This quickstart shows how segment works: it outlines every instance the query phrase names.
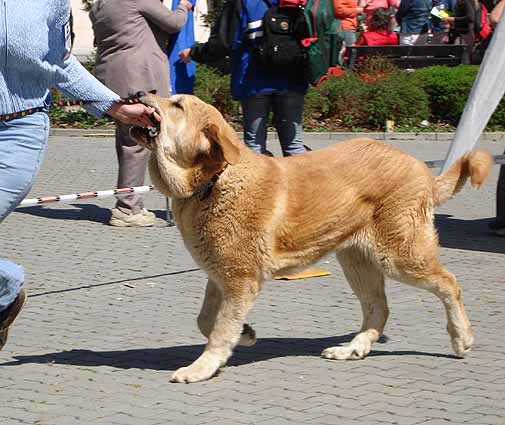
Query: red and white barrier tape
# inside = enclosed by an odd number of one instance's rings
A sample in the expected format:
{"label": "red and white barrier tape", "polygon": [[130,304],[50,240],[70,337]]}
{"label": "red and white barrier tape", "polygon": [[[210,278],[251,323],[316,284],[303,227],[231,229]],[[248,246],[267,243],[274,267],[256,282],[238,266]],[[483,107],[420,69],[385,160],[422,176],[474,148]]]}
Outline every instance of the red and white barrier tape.
{"label": "red and white barrier tape", "polygon": [[19,206],[20,207],[32,206],[45,204],[59,202],[71,202],[77,200],[96,198],[101,198],[115,196],[122,196],[134,193],[146,193],[155,189],[152,185],[150,186],[142,186],[99,191],[92,191],[73,194],[65,195],[41,197],[38,198],[26,199],[21,202]]}

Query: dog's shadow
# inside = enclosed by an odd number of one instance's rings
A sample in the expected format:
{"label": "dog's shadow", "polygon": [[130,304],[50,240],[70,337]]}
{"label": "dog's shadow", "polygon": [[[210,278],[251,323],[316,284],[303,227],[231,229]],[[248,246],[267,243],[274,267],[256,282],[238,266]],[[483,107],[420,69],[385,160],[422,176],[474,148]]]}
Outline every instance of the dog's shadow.
{"label": "dog's shadow", "polygon": [[[505,254],[505,244],[502,243],[504,238],[490,234],[487,227],[491,219],[464,220],[455,218],[452,215],[436,214],[436,226],[439,234],[440,242],[443,247],[496,253]],[[105,224],[110,220],[111,212],[109,208],[100,207],[94,204],[86,204],[76,203],[70,205],[74,208],[52,208],[43,205],[37,206],[16,208],[16,212],[45,218],[61,220],[90,221]],[[153,212],[158,219],[166,220],[166,211],[162,210],[154,210]]]}
{"label": "dog's shadow", "polygon": [[442,214],[436,214],[435,219],[436,228],[439,234],[440,245],[446,248],[451,248],[475,251],[487,252],[501,254],[505,254],[505,237],[493,235],[489,230],[488,225],[493,219],[482,219],[468,220],[458,219],[450,215]]}
{"label": "dog's shadow", "polygon": [[[86,367],[107,366],[122,369],[174,370],[192,362],[204,351],[204,345],[185,345],[165,348],[150,348],[108,351],[97,351],[82,349],[26,356],[14,356],[15,360],[1,364],[0,367],[13,366],[36,363],[66,364]],[[326,347],[340,345],[350,341],[355,333],[335,337],[317,338],[267,338],[259,339],[253,347],[237,347],[232,357],[228,362],[228,366],[238,366],[282,357],[303,356],[319,356]],[[450,358],[458,358],[453,355],[413,351],[393,351],[373,350],[368,357],[381,356],[424,356]],[[379,342],[386,342],[388,337],[383,337]]]}

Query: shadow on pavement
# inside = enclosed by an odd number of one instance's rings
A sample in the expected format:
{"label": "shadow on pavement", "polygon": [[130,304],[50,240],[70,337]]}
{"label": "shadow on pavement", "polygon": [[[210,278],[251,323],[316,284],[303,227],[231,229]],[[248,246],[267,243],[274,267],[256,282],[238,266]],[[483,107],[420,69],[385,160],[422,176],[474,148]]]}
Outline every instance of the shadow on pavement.
{"label": "shadow on pavement", "polygon": [[[98,351],[79,349],[67,351],[28,356],[14,356],[15,361],[0,364],[0,367],[13,366],[35,363],[47,363],[66,364],[91,367],[96,366],[107,366],[124,369],[132,368],[158,370],[174,370],[182,366],[186,366],[197,358],[203,351],[205,345],[184,345],[174,347],[137,349],[110,351]],[[355,334],[352,333],[336,337],[316,338],[269,338],[259,339],[253,347],[238,347],[228,363],[229,366],[238,366],[281,357],[306,356],[318,356],[327,347],[340,345],[350,341]],[[457,359],[455,355],[413,351],[389,351],[373,350],[368,357],[385,356],[424,356]]]}
{"label": "shadow on pavement", "polygon": [[[53,208],[43,205],[28,207],[21,207],[16,209],[15,212],[20,213],[27,214],[39,217],[52,219],[65,220],[84,220],[106,224],[109,222],[111,215],[111,209],[100,207],[94,204],[82,204],[67,204],[73,207],[72,209],[66,208]],[[166,216],[166,212],[163,210],[154,210],[153,212],[157,218],[165,220]]]}
{"label": "shadow on pavement", "polygon": [[465,220],[454,218],[450,215],[437,214],[435,217],[435,222],[439,235],[440,245],[446,248],[462,249],[467,250],[505,254],[505,238],[491,233],[488,229],[488,225],[492,220],[491,218],[471,220]]}
{"label": "shadow on pavement", "polygon": [[[493,220],[490,218],[471,220],[466,220],[454,218],[450,215],[437,214],[435,217],[435,223],[439,233],[441,246],[449,248],[505,254],[505,238],[494,235],[488,231],[488,223]],[[110,218],[110,209],[97,206],[93,204],[70,204],[74,209],[60,209],[50,208],[46,206],[39,206],[18,208],[16,212],[32,215],[45,218],[67,220],[86,220],[107,224]],[[165,220],[166,216],[166,211],[162,210],[155,210],[154,212],[157,218]]]}

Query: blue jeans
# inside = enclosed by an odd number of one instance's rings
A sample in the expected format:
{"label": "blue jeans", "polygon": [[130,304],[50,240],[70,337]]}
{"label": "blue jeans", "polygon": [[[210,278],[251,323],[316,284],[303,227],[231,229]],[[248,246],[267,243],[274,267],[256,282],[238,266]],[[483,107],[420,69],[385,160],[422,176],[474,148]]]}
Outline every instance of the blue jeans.
{"label": "blue jeans", "polygon": [[[6,122],[0,120],[0,223],[17,207],[30,190],[40,167],[46,148],[49,132],[49,118],[46,112],[39,112],[32,115]],[[16,298],[24,282],[24,274],[22,268],[5,259],[0,259],[0,311],[5,310]]]}
{"label": "blue jeans", "polygon": [[241,101],[244,125],[244,143],[255,152],[265,154],[266,150],[267,128],[270,111],[273,111],[273,117],[274,125],[277,131],[282,150],[284,156],[288,156],[305,152],[305,148],[302,142],[303,132],[303,117],[304,95],[297,92],[286,92],[282,93],[266,93],[247,98]]}
{"label": "blue jeans", "polygon": [[345,51],[347,46],[352,46],[355,42],[356,44],[357,38],[356,31],[354,30],[342,30],[341,33],[344,43],[341,50],[339,54],[339,65],[344,65],[345,60],[344,57]]}
{"label": "blue jeans", "polygon": [[342,30],[341,32],[345,42],[346,46],[352,46],[357,40],[356,30]]}

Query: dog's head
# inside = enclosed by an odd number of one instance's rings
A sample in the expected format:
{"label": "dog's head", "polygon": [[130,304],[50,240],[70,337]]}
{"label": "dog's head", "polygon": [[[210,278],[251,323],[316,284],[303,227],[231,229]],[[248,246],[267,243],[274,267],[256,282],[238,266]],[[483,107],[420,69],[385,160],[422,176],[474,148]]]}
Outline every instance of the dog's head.
{"label": "dog's head", "polygon": [[169,98],[163,98],[150,94],[140,99],[143,104],[153,107],[160,118],[157,130],[135,127],[131,129],[131,136],[139,143],[150,149],[153,153],[149,167],[152,179],[157,189],[169,197],[180,198],[186,198],[191,196],[223,169],[228,165],[234,165],[239,161],[240,157],[241,144],[236,133],[217,110],[194,96],[188,95],[176,95]]}

